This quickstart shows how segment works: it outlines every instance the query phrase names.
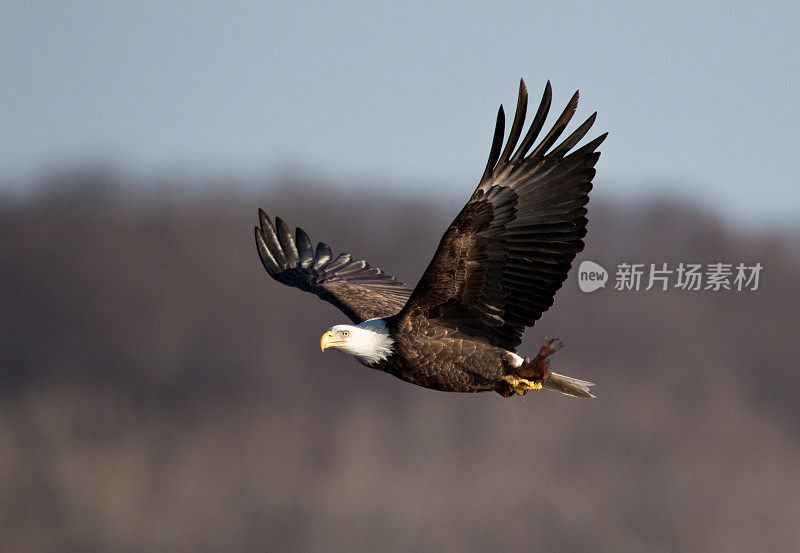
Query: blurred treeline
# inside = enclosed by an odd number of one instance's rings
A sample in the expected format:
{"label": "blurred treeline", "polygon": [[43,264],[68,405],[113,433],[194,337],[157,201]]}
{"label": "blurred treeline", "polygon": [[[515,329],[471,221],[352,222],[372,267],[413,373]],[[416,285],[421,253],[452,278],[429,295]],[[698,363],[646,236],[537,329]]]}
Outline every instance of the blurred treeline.
{"label": "blurred treeline", "polygon": [[545,335],[562,337],[568,345],[554,360],[556,371],[596,382],[597,401],[579,401],[546,391],[506,400],[495,394],[455,395],[421,389],[367,369],[340,353],[318,351],[319,335],[345,317],[315,297],[278,285],[261,269],[251,237],[259,205],[333,246],[368,260],[413,285],[470,190],[444,203],[376,183],[370,192],[293,178],[256,191],[210,185],[195,193],[191,181],[131,191],[124,179],[101,173],[53,177],[34,194],[0,202],[0,550],[4,552],[403,551],[800,551],[800,443],[798,345],[800,322],[800,263],[791,242],[776,235],[749,233],[685,203],[608,204],[597,186],[592,198],[587,248],[577,260],[593,259],[612,271],[617,263],[760,262],[764,267],[758,292],[613,291],[613,285],[589,295],[578,292],[574,273],[559,293],[554,307],[529,333],[520,351],[533,354]]}

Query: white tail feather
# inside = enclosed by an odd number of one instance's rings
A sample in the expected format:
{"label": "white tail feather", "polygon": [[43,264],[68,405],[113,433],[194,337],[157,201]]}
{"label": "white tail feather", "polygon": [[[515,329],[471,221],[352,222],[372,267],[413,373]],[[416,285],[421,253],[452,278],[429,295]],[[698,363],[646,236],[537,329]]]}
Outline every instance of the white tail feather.
{"label": "white tail feather", "polygon": [[596,398],[589,392],[589,387],[594,386],[591,382],[581,380],[551,372],[546,379],[542,382],[543,387],[563,393],[570,396],[582,398]]}

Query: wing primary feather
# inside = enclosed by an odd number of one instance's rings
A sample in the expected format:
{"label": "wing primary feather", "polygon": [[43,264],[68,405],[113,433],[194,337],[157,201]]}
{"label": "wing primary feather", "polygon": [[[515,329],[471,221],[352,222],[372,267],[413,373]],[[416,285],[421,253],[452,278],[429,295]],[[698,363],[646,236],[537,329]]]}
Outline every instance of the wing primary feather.
{"label": "wing primary feather", "polygon": [[296,236],[295,240],[297,248],[301,266],[306,267],[314,261],[314,255],[313,246],[309,237],[299,226],[296,230]]}
{"label": "wing primary feather", "polygon": [[346,265],[351,261],[351,256],[349,253],[343,252],[334,259],[329,263],[325,267],[326,272],[330,273],[334,273]]}
{"label": "wing primary feather", "polygon": [[266,270],[271,274],[277,273],[280,269],[277,263],[268,250],[265,240],[263,231],[259,227],[255,227],[255,239],[259,256]]}
{"label": "wing primary feather", "polygon": [[541,101],[530,127],[517,151],[511,159],[512,163],[518,163],[523,159],[527,152],[532,146],[542,129],[550,108],[552,101],[552,89],[550,81],[548,81],[545,88]]}
{"label": "wing primary feather", "polygon": [[594,152],[604,141],[608,136],[608,132],[606,132],[586,144],[568,155],[567,158],[578,157],[582,156],[590,152]]}
{"label": "wing primary feather", "polygon": [[520,136],[523,129],[527,108],[528,96],[527,89],[523,79],[520,79],[520,84],[516,110],[514,120],[504,149],[499,158],[507,163]]}
{"label": "wing primary feather", "polygon": [[503,141],[505,121],[503,106],[501,105],[498,111],[495,131],[489,157],[483,176],[481,180],[487,179],[492,173],[492,171],[498,160]]}
{"label": "wing primary feather", "polygon": [[265,244],[274,259],[281,268],[285,268],[287,266],[287,262],[281,247],[274,227],[269,217],[263,209],[259,209],[259,216],[261,228],[264,238]]}
{"label": "wing primary feather", "polygon": [[544,156],[549,149],[556,141],[563,132],[573,115],[577,107],[579,98],[579,91],[576,91],[550,131],[542,141],[531,153],[528,157],[530,160],[539,156]]}
{"label": "wing primary feather", "polygon": [[339,271],[337,271],[337,275],[344,276],[360,273],[367,265],[366,261],[362,260],[354,261]]}
{"label": "wing primary feather", "polygon": [[289,266],[296,266],[299,261],[299,255],[289,227],[280,217],[275,217],[275,224],[278,235],[279,241]]}
{"label": "wing primary feather", "polygon": [[556,148],[553,151],[551,155],[557,158],[561,158],[583,138],[593,125],[596,119],[597,112],[594,112],[590,117]]}
{"label": "wing primary feather", "polygon": [[323,242],[319,242],[316,249],[315,254],[314,268],[317,269],[321,268],[324,265],[331,259],[332,255],[331,248],[327,244]]}

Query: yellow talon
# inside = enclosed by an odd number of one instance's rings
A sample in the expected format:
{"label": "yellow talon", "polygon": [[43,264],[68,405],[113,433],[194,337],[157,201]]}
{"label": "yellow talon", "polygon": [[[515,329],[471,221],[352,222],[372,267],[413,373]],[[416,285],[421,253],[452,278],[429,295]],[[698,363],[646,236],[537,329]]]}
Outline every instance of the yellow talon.
{"label": "yellow talon", "polygon": [[502,378],[509,384],[512,391],[518,395],[522,396],[529,390],[542,390],[542,382],[535,382],[513,375],[507,375]]}

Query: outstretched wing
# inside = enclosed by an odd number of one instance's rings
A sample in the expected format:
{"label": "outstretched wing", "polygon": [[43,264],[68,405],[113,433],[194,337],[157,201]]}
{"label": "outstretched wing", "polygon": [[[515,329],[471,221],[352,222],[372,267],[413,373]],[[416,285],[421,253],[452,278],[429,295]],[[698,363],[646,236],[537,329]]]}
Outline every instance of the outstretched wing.
{"label": "outstretched wing", "polygon": [[472,197],[445,233],[431,262],[400,315],[407,318],[422,317],[489,344],[512,349],[520,343],[525,327],[532,326],[553,303],[555,294],[566,278],[575,255],[583,249],[586,230],[586,205],[599,154],[596,150],[606,137],[607,133],[566,155],[586,134],[594,122],[597,113],[592,115],[560,144],[553,148],[577,108],[577,91],[548,134],[530,151],[545,121],[553,96],[549,81],[530,128],[517,148],[523,128],[527,105],[527,89],[521,80],[517,108],[507,142],[503,149],[504,113],[500,106],[491,152],[483,177]]}
{"label": "outstretched wing", "polygon": [[259,208],[260,227],[255,228],[256,245],[262,262],[269,274],[277,281],[315,294],[338,308],[357,324],[368,319],[393,315],[400,311],[411,293],[411,289],[383,271],[362,260],[352,260],[350,253],[342,253],[334,258],[328,245],[320,241],[314,250],[308,235],[298,227],[294,239],[288,226],[282,219],[276,217],[274,226],[266,212]]}

